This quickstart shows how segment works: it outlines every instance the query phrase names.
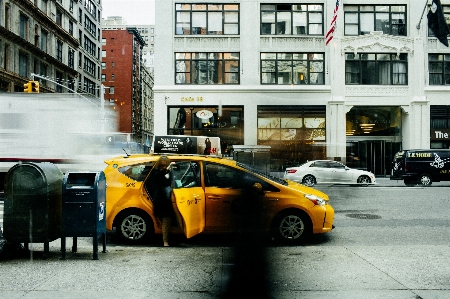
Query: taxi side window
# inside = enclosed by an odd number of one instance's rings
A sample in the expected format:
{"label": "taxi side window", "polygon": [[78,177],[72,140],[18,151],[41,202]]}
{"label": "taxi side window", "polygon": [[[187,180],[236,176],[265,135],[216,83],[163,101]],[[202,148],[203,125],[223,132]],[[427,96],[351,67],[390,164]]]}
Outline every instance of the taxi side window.
{"label": "taxi side window", "polygon": [[170,168],[171,170],[173,182],[173,188],[177,189],[178,188],[183,188],[196,187],[201,186],[200,173],[200,168],[198,162],[178,162]]}
{"label": "taxi side window", "polygon": [[337,162],[330,162],[329,167],[331,168],[340,169],[344,169],[345,167],[344,165]]}
{"label": "taxi side window", "polygon": [[130,178],[136,181],[144,181],[150,171],[153,167],[155,163],[156,162],[147,162],[149,163],[144,163],[140,164],[132,165],[125,166],[118,168],[118,171]]}
{"label": "taxi side window", "polygon": [[275,187],[261,179],[247,172],[239,170],[234,168],[212,163],[206,163],[205,180],[205,186],[208,187],[229,188],[236,189],[251,188],[254,183],[259,183],[263,186],[263,191],[272,191],[276,192],[280,190]]}

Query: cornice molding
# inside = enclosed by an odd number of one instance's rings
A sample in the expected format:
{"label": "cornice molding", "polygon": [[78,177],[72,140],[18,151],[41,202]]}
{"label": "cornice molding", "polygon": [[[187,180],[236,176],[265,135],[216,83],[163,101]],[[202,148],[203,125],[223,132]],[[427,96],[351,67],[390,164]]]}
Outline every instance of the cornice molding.
{"label": "cornice molding", "polygon": [[401,53],[407,53],[412,57],[414,50],[414,39],[406,37],[400,36],[395,36],[384,34],[380,32],[371,32],[371,34],[364,35],[360,36],[346,36],[341,39],[342,50],[341,55],[350,52],[357,54],[357,53],[374,52],[384,52],[395,53],[398,55]]}

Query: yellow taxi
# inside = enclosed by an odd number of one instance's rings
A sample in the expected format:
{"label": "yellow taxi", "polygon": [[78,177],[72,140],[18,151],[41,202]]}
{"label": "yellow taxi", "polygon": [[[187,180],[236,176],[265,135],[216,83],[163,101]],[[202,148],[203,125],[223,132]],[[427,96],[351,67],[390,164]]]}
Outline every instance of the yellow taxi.
{"label": "yellow taxi", "polygon": [[[183,232],[188,239],[200,233],[228,233],[242,230],[243,219],[259,214],[258,229],[279,240],[289,243],[298,243],[310,235],[329,232],[333,229],[334,209],[328,203],[329,199],[327,195],[315,189],[290,181],[266,175],[236,161],[207,155],[178,155],[167,155],[173,164],[171,170],[173,192],[171,197],[175,221],[171,221],[173,232]],[[155,234],[160,234],[162,223],[154,214],[149,180],[149,176],[160,156],[159,153],[118,157],[105,161],[107,166],[104,171],[107,183],[106,198],[106,228],[111,231],[115,227],[117,232],[122,239],[131,243],[140,243]]]}

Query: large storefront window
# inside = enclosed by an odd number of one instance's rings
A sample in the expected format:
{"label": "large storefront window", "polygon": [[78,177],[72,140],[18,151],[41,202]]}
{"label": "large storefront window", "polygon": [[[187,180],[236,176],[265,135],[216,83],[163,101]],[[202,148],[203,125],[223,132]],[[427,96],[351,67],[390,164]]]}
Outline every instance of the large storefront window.
{"label": "large storefront window", "polygon": [[444,105],[432,105],[430,108],[430,125],[431,129],[430,134],[430,148],[443,149],[450,149],[450,106]]}
{"label": "large storefront window", "polygon": [[176,107],[169,107],[168,112],[168,135],[183,135],[198,136],[219,137],[221,141],[222,154],[227,155],[232,145],[240,145],[244,144],[243,131],[244,126],[243,111],[243,106],[223,106],[221,109],[217,106],[181,106]]}
{"label": "large storefront window", "polygon": [[346,148],[346,165],[353,168],[361,169],[370,171],[379,176],[389,176],[393,157],[397,151],[401,150],[401,133],[402,113],[400,107],[355,106],[346,114],[346,133],[347,137]]}
{"label": "large storefront window", "polygon": [[299,164],[310,160],[326,158],[326,149],[325,145],[326,137],[325,124],[326,106],[258,106],[258,145],[267,145],[271,147],[271,171],[283,171],[285,167]]}

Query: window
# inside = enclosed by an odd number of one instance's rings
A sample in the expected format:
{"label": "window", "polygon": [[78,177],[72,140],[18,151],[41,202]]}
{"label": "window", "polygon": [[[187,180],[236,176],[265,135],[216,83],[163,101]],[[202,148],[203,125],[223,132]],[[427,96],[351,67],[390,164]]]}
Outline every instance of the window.
{"label": "window", "polygon": [[284,169],[287,163],[303,163],[309,160],[318,160],[325,159],[326,147],[326,105],[320,105],[262,106],[258,105],[257,109],[258,145],[266,145],[271,147],[270,151],[271,165],[271,169]]}
{"label": "window", "polygon": [[56,84],[56,90],[58,93],[62,93],[63,91],[62,86],[60,85],[58,85],[63,83],[63,73],[59,71],[56,71],[56,82],[59,83],[59,84]]}
{"label": "window", "polygon": [[82,12],[82,8],[79,8],[78,16],[78,20],[81,25],[82,23],[82,19],[83,13]]}
{"label": "window", "polygon": [[69,93],[73,93],[73,92],[75,89],[75,79],[71,77],[69,77],[68,84],[68,89],[69,87],[68,91]]}
{"label": "window", "polygon": [[95,18],[96,16],[96,6],[92,0],[85,0],[84,3],[84,5],[88,12]]}
{"label": "window", "polygon": [[71,21],[69,21],[69,31],[70,35],[74,36],[73,35],[73,22]]}
{"label": "window", "polygon": [[323,4],[317,4],[299,5],[297,4],[261,4],[261,35],[324,35],[323,24]]}
{"label": "window", "polygon": [[102,74],[101,77],[101,81],[104,82],[106,81],[106,74]]}
{"label": "window", "polygon": [[56,23],[60,26],[62,27],[62,12],[60,10],[56,10]]}
{"label": "window", "polygon": [[364,53],[358,54],[350,53],[346,53],[345,70],[345,78],[346,84],[380,85],[407,85],[407,54],[402,53],[398,56],[395,54],[382,54]]}
{"label": "window", "polygon": [[111,62],[111,67],[114,67],[115,63],[113,62]]}
{"label": "window", "polygon": [[62,57],[63,43],[61,41],[57,40],[57,44],[56,55],[58,60],[62,62]]}
{"label": "window", "polygon": [[101,63],[102,69],[106,69],[106,62],[103,62]]}
{"label": "window", "polygon": [[25,53],[20,51],[19,54],[19,75],[23,77],[27,77],[29,76],[28,69],[28,54]]}
{"label": "window", "polygon": [[34,45],[37,47],[39,47],[39,26],[37,25],[35,25],[35,36]]}
{"label": "window", "polygon": [[89,79],[85,77],[84,80],[84,90],[89,93],[95,95],[96,86],[94,82]]}
{"label": "window", "polygon": [[96,53],[96,44],[92,41],[85,35],[84,38],[84,47],[86,51],[90,54],[95,57]]}
{"label": "window", "polygon": [[78,67],[81,68],[82,66],[82,56],[83,56],[81,52],[78,52]]}
{"label": "window", "polygon": [[429,73],[429,85],[450,85],[450,55],[436,54],[428,54],[429,65],[428,69]]}
{"label": "window", "polygon": [[239,84],[239,53],[175,53],[175,84]]}
{"label": "window", "polygon": [[114,86],[110,86],[109,89],[109,94],[114,94]]}
{"label": "window", "polygon": [[[40,75],[46,77],[47,75],[47,64],[45,64],[41,62],[40,67]],[[42,79],[40,79],[40,83],[42,86],[46,86],[47,81]]]}
{"label": "window", "polygon": [[27,40],[28,36],[28,17],[22,14],[20,14],[20,15],[19,34],[21,38]]}
{"label": "window", "polygon": [[113,82],[115,77],[114,74],[111,74],[111,79]]}
{"label": "window", "polygon": [[102,50],[102,57],[106,57],[106,50]]}
{"label": "window", "polygon": [[90,60],[89,58],[85,57],[84,62],[84,70],[90,74],[95,77],[95,69],[96,65],[95,65],[94,61]]}
{"label": "window", "polygon": [[144,181],[150,171],[153,167],[155,163],[153,162],[149,162],[147,163],[125,166],[118,168],[119,172],[123,174],[136,181]]}
{"label": "window", "polygon": [[41,30],[41,43],[40,47],[42,51],[47,52],[47,46],[48,32],[43,30]]}
{"label": "window", "polygon": [[95,38],[96,36],[97,29],[95,23],[91,21],[87,14],[86,16],[85,14],[85,19],[84,17],[85,22],[84,26],[87,31],[91,33]]}
{"label": "window", "polygon": [[106,38],[102,38],[102,45],[106,45]]}
{"label": "window", "polygon": [[75,52],[74,50],[69,48],[68,51],[68,66],[72,68],[74,68],[74,58]]}
{"label": "window", "polygon": [[221,35],[226,34],[235,35],[239,34],[239,4],[176,4],[175,7],[176,20],[175,29],[177,35]]}
{"label": "window", "polygon": [[73,12],[74,2],[73,4],[74,0],[70,0],[69,3],[69,8],[70,12]]}
{"label": "window", "polygon": [[369,34],[373,31],[381,31],[385,34],[400,36],[406,36],[406,5],[344,5],[344,15],[345,28],[344,26],[345,35],[360,35]]}
{"label": "window", "polygon": [[10,30],[10,12],[11,14],[10,6],[7,4],[5,4],[5,29]]}
{"label": "window", "polygon": [[261,53],[261,84],[284,84],[288,85],[295,84],[324,84],[324,53]]}
{"label": "window", "polygon": [[10,48],[9,44],[5,44],[5,46],[4,51],[5,49],[4,59],[3,64],[4,62],[4,68],[5,70],[9,70],[9,66],[10,58],[9,60],[10,54]]}

